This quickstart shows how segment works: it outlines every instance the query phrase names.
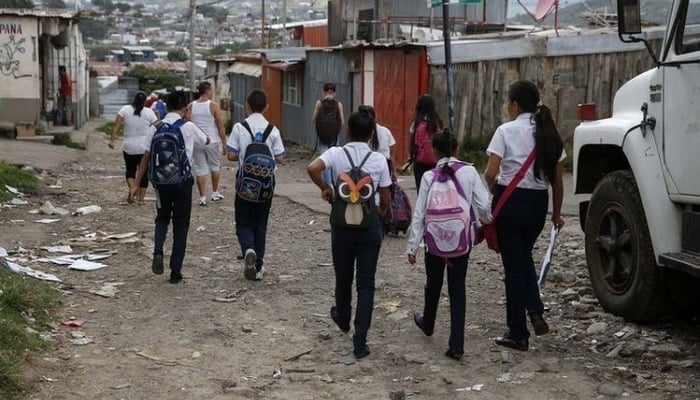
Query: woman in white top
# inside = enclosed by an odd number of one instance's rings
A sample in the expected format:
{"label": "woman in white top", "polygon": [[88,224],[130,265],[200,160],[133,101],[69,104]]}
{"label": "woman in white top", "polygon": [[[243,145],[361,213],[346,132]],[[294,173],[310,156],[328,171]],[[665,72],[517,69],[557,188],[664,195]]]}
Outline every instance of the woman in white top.
{"label": "woman in white top", "polygon": [[387,159],[389,168],[392,178],[394,177],[394,171],[392,159],[393,153],[393,147],[396,143],[396,142],[390,130],[376,122],[377,121],[375,109],[371,106],[367,105],[362,105],[357,108],[359,112],[367,113],[371,118],[375,120],[375,129],[370,140],[369,145],[372,150],[380,153]]}
{"label": "woman in white top", "polygon": [[[143,141],[153,123],[158,120],[154,112],[149,108],[145,108],[146,96],[144,92],[138,92],[135,96],[131,104],[123,106],[117,114],[108,144],[110,148],[114,149],[114,142],[118,132],[123,124],[124,130],[122,149],[126,168],[125,176],[129,191],[127,198],[127,202],[132,203],[136,200],[143,202],[148,184],[148,180],[146,174],[142,174],[143,178],[137,183],[135,180],[139,164],[144,153],[143,146]],[[137,186],[136,194],[132,197],[132,193]]]}
{"label": "woman in white top", "polygon": [[522,351],[528,351],[529,333],[526,322],[526,311],[529,315],[536,336],[549,333],[549,328],[543,317],[544,307],[540,298],[532,252],[534,245],[544,226],[548,209],[548,187],[552,187],[552,222],[559,229],[565,224],[561,216],[563,190],[561,161],[566,157],[562,142],[549,109],[541,103],[537,87],[530,81],[519,81],[510,86],[504,107],[512,120],[498,127],[487,149],[489,157],[485,178],[494,197],[493,204],[497,204],[500,197],[534,150],[534,162],[505,203],[495,221],[495,225],[505,273],[508,330],[503,336],[496,339],[496,344]]}
{"label": "woman in white top", "polygon": [[[438,172],[445,172],[437,177],[446,176],[454,178],[461,190],[470,209],[476,209],[479,219],[484,222],[489,222],[491,218],[489,194],[476,169],[469,164],[463,163],[454,157],[458,148],[457,138],[446,129],[432,135],[432,148],[437,160],[437,166],[423,174],[413,216],[407,249],[409,264],[415,264],[418,248],[424,236],[426,216],[431,187]],[[447,269],[448,290],[450,302],[451,330],[448,349],[445,355],[454,359],[460,359],[464,351],[464,332],[466,299],[465,284],[469,253],[453,258],[446,258],[431,254],[426,245],[425,258],[426,283],[424,290],[424,312],[414,314],[414,322],[428,337],[433,334],[436,316],[445,270]]]}

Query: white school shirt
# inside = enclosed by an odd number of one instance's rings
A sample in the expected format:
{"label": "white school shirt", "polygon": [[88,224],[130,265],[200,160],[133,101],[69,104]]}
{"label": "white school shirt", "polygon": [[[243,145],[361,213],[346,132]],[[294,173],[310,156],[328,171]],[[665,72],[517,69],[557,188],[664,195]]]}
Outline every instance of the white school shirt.
{"label": "white school shirt", "polygon": [[125,105],[119,110],[118,115],[123,119],[124,133],[122,148],[125,153],[132,155],[144,154],[142,143],[149,132],[151,126],[157,119],[155,113],[149,108],[144,107],[141,111],[140,116],[134,114],[135,108],[131,105]]}
{"label": "white school shirt", "polygon": [[[192,154],[195,146],[206,146],[207,135],[194,124],[188,121],[182,125],[181,130],[185,144],[186,153],[191,166],[192,162]],[[150,146],[155,132],[157,128],[152,126],[148,134],[143,142],[143,151],[150,151]],[[163,118],[162,122],[172,124],[182,118],[178,113],[170,112]]]}
{"label": "white school shirt", "polygon": [[218,132],[218,128],[216,124],[216,121],[211,111],[211,100],[204,101],[195,101],[191,103],[191,111],[190,120],[209,136],[211,143],[220,143],[221,141]]}
{"label": "white school shirt", "polygon": [[[478,172],[471,164],[467,164],[456,171],[455,177],[462,188],[469,206],[475,209],[476,215],[479,220],[484,223],[488,223],[492,221],[491,208],[491,201],[487,189]],[[411,225],[407,247],[407,254],[416,254],[418,247],[423,239],[425,228],[425,220],[428,196],[434,174],[431,169],[423,175],[411,222]],[[442,167],[446,163],[462,162],[454,157],[444,157],[437,161],[437,168]]]}
{"label": "white school shirt", "polygon": [[[496,182],[500,185],[506,186],[510,183],[535,147],[535,123],[532,113],[522,113],[512,121],[500,125],[496,130],[486,151],[489,155],[494,154],[501,158],[500,172]],[[533,166],[531,166],[517,187],[520,188],[540,190],[549,190],[549,181],[545,179],[539,180],[535,178]],[[566,153],[562,148],[562,153],[559,159],[559,163],[566,158]]]}
{"label": "white school shirt", "polygon": [[[384,188],[390,186],[392,182],[386,158],[378,152],[373,152],[367,143],[361,142],[350,142],[342,146],[333,146],[318,157],[324,162],[325,169],[330,169],[332,178],[335,183],[340,173],[350,171],[351,165],[344,150],[346,148],[355,166],[359,166],[362,161],[369,151],[371,154],[361,169],[371,176],[374,185],[375,193],[378,187]],[[375,195],[375,202],[379,205],[379,196]]]}
{"label": "white school shirt", "polygon": [[390,152],[390,148],[396,144],[396,142],[390,130],[386,127],[376,123],[376,131],[378,143],[378,147],[376,151],[384,155],[387,159],[391,158]]}
{"label": "white school shirt", "polygon": [[[233,127],[227,145],[227,151],[239,154],[238,163],[240,169],[245,159],[245,153],[247,146],[253,142],[249,131],[240,123],[236,123]],[[274,157],[279,157],[284,155],[285,151],[280,131],[274,126],[265,143],[269,146]],[[250,127],[253,135],[258,133],[263,134],[268,125],[268,122],[261,113],[253,113],[245,119]]]}

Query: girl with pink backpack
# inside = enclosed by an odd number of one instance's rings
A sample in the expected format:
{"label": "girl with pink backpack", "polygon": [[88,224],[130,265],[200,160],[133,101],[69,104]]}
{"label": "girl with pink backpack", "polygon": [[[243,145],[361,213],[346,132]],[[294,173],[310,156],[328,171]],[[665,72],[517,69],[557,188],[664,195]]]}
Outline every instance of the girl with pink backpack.
{"label": "girl with pink backpack", "polygon": [[413,165],[413,169],[416,185],[416,189],[420,190],[421,178],[425,172],[434,168],[436,164],[436,159],[432,149],[432,141],[433,135],[443,129],[443,123],[436,110],[435,101],[432,96],[425,94],[420,96],[417,102],[414,120],[411,125],[409,130],[411,139],[409,152]]}
{"label": "girl with pink backpack", "polygon": [[424,291],[425,301],[422,313],[415,313],[414,318],[415,323],[427,337],[433,334],[437,310],[445,272],[447,270],[448,291],[450,300],[451,331],[446,356],[455,359],[460,359],[464,352],[464,334],[466,299],[465,284],[469,254],[475,239],[475,232],[481,222],[488,223],[491,219],[489,195],[478,172],[472,165],[460,161],[454,157],[458,147],[457,138],[446,129],[431,136],[431,149],[437,161],[436,167],[428,171],[423,175],[412,219],[410,234],[407,249],[409,264],[416,264],[416,255],[421,241],[425,242],[425,262],[426,282]]}

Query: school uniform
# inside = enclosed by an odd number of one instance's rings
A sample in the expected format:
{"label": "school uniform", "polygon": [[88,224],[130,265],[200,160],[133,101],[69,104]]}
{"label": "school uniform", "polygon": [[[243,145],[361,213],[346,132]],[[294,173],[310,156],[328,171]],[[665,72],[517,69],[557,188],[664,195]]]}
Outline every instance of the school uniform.
{"label": "school uniform", "polygon": [[[171,271],[171,277],[181,277],[181,270],[186,250],[188,233],[191,214],[192,190],[194,179],[192,178],[178,189],[156,189],[157,205],[157,215],[155,220],[154,247],[154,255],[162,255],[169,224],[172,219],[173,226],[173,245],[169,264]],[[204,146],[208,137],[194,123],[186,122],[181,127],[181,131],[185,145],[186,154],[191,165],[193,150],[196,145]],[[162,119],[164,123],[172,124],[183,118],[177,113],[170,112]],[[150,152],[150,147],[156,128],[152,127],[145,139],[145,151]]]}
{"label": "school uniform", "polygon": [[[263,266],[266,243],[266,234],[272,198],[264,202],[251,202],[236,195],[234,204],[235,210],[236,233],[243,255],[249,249],[255,250],[256,256],[256,271],[260,272]],[[250,133],[242,124],[236,123],[233,127],[227,145],[227,151],[238,154],[238,166],[240,171],[244,161],[247,146],[253,142]],[[269,146],[274,157],[284,156],[285,151],[280,132],[275,126],[265,142]],[[268,126],[268,122],[261,113],[253,113],[245,120],[250,127],[253,134],[261,136]]]}
{"label": "school uniform", "polygon": [[[495,223],[501,256],[505,272],[507,326],[510,331],[510,338],[517,340],[528,339],[530,335],[526,322],[526,312],[542,314],[544,306],[540,298],[536,272],[532,255],[534,245],[544,226],[548,209],[548,195],[549,181],[535,178],[533,165],[528,171],[504,205]],[[503,124],[497,128],[487,149],[487,154],[497,155],[502,159],[496,188],[492,202],[494,208],[499,199],[535,147],[535,122],[531,113],[522,113],[514,120]],[[566,158],[566,152],[562,150],[559,162]]]}
{"label": "school uniform", "polygon": [[[381,219],[378,215],[376,224],[366,229],[344,228],[331,225],[331,238],[332,254],[336,279],[335,292],[336,309],[341,323],[349,326],[352,311],[351,307],[353,275],[356,275],[357,304],[354,325],[355,331],[353,338],[355,349],[365,347],[367,334],[371,324],[372,312],[374,305],[375,275],[382,239]],[[359,166],[369,151],[371,154],[361,169],[371,175],[375,191],[379,188],[388,188],[391,184],[391,178],[385,157],[379,153],[371,151],[367,143],[359,142],[350,142],[343,146],[330,148],[319,157],[325,165],[325,170],[329,171],[333,181],[337,181],[340,174],[350,170],[351,166],[344,149],[348,151],[355,166]],[[379,204],[379,196],[375,194],[375,201]]]}
{"label": "school uniform", "polygon": [[[464,331],[466,300],[465,283],[468,263],[469,253],[458,257],[446,259],[429,253],[426,245],[425,258],[425,264],[426,282],[424,290],[424,303],[422,327],[427,334],[433,332],[445,270],[447,269],[448,292],[450,300],[450,317],[451,325],[449,343],[449,349],[453,352],[459,354],[463,353],[464,345]],[[489,222],[491,218],[489,194],[476,169],[469,165],[456,170],[455,177],[462,188],[468,204],[476,211],[476,216],[480,221]],[[430,188],[434,175],[433,170],[429,170],[423,175],[413,214],[407,249],[407,253],[415,255],[424,236],[426,211]],[[445,157],[438,160],[436,168],[441,168],[448,162],[450,166],[460,161],[453,157]]]}

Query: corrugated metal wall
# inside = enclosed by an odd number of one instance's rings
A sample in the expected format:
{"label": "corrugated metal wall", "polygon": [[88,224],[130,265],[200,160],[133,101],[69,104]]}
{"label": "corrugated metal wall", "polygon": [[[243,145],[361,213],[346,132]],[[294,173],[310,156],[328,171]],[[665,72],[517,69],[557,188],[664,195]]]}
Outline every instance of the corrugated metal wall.
{"label": "corrugated metal wall", "polygon": [[231,118],[234,123],[241,121],[247,117],[245,106],[247,95],[254,89],[259,89],[261,86],[261,82],[260,78],[236,73],[229,73],[230,87],[230,96]]}
{"label": "corrugated metal wall", "polygon": [[320,26],[307,27],[303,28],[303,46],[310,47],[324,47],[328,46],[328,25]]}

